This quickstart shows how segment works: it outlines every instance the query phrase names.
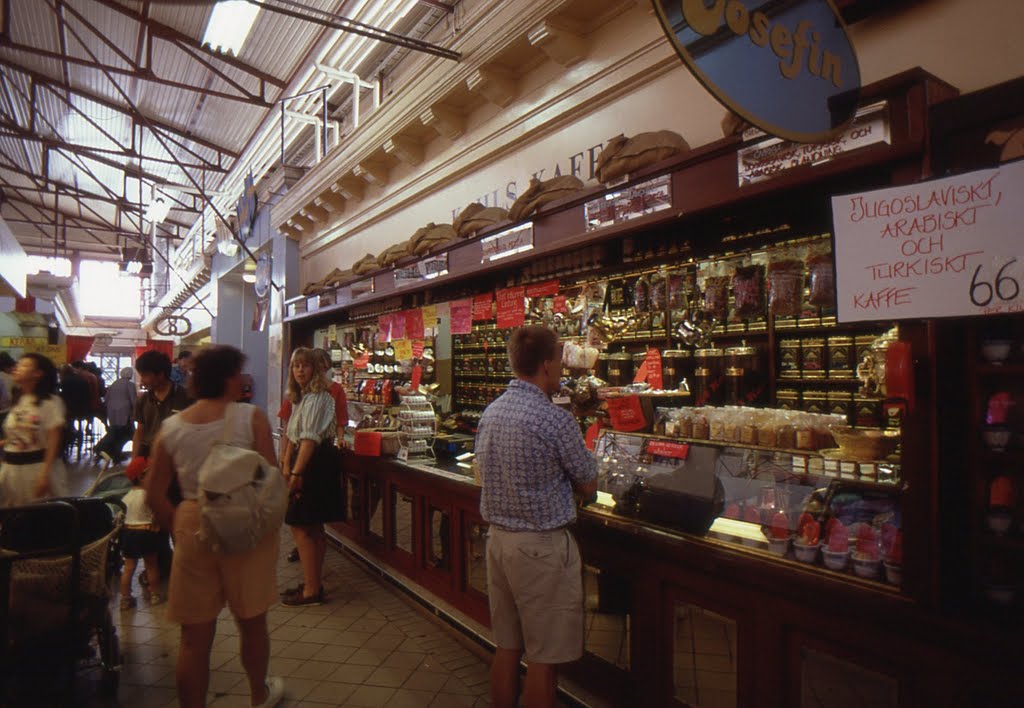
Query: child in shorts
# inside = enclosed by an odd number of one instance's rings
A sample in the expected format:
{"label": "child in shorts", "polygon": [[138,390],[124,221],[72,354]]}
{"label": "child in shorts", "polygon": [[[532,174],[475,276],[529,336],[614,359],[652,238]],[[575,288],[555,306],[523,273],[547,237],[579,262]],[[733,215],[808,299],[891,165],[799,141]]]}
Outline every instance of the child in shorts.
{"label": "child in shorts", "polygon": [[126,475],[134,487],[122,498],[126,508],[125,523],[120,536],[124,565],[121,577],[121,610],[127,610],[136,607],[136,600],[132,593],[132,580],[140,558],[145,561],[145,572],[148,578],[148,591],[144,591],[149,604],[156,605],[163,601],[159,593],[159,573],[158,554],[163,537],[155,520],[152,512],[146,503],[145,491],[141,486],[147,470],[146,459],[141,457],[134,458],[126,471]]}

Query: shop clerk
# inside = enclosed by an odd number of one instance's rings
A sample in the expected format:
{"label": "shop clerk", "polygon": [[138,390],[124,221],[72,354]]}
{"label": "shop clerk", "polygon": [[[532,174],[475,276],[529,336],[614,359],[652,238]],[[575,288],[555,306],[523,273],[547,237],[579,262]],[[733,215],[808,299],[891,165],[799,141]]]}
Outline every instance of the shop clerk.
{"label": "shop clerk", "polygon": [[525,705],[535,708],[554,705],[558,665],[582,657],[584,640],[584,615],[581,558],[575,541],[567,527],[577,518],[573,491],[589,499],[597,490],[597,459],[587,450],[575,418],[552,403],[549,397],[559,389],[562,349],[556,333],[543,326],[524,326],[512,334],[507,353],[516,379],[483,413],[475,442],[482,483],[481,514],[490,527],[487,545],[488,591],[493,631],[497,648],[491,671],[491,695],[494,708],[518,706],[519,658],[525,654],[527,670],[524,692]]}

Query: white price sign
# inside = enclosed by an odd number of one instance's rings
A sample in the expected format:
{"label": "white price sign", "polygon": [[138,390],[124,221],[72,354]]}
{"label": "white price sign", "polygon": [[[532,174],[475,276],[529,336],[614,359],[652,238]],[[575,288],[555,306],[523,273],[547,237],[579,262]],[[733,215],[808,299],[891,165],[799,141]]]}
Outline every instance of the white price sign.
{"label": "white price sign", "polygon": [[1024,311],[1024,161],[985,170],[913,185],[833,198],[838,316],[842,322],[1005,314]]}

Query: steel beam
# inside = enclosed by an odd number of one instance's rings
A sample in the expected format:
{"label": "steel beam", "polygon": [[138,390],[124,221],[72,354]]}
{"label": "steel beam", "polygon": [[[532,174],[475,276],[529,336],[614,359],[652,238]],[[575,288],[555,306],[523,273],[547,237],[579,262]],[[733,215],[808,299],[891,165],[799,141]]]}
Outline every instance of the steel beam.
{"label": "steel beam", "polygon": [[[287,86],[286,81],[254,67],[234,57],[214,52],[192,37],[174,28],[158,22],[148,17],[148,12],[139,12],[131,9],[114,0],[94,0],[92,1],[130,18],[146,27],[150,37],[155,37],[182,47],[189,47],[211,59],[216,60],[241,71],[261,81],[281,89]],[[148,71],[153,67],[146,67]]]}
{"label": "steel beam", "polygon": [[24,74],[40,85],[52,87],[89,100],[102,106],[121,113],[147,126],[152,131],[159,131],[175,135],[184,140],[190,141],[207,148],[221,153],[233,159],[238,159],[238,153],[197,136],[188,134],[185,130],[164,123],[143,113],[135,105],[126,106],[80,88],[68,84],[13,61],[6,57],[0,56],[0,67],[6,67]]}
{"label": "steel beam", "polygon": [[[299,9],[292,10],[260,0],[248,0],[249,3],[271,12],[365,37],[393,45],[447,59],[458,61],[462,58],[460,53],[434,44],[379,28],[325,11],[309,7],[295,0],[276,0]],[[314,17],[306,13],[315,13],[321,17]]]}

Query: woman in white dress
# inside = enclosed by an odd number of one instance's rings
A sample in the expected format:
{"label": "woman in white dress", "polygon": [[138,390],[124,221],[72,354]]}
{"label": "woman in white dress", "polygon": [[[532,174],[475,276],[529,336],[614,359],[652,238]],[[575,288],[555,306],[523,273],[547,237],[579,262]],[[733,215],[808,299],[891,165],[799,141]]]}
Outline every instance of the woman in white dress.
{"label": "woman in white dress", "polygon": [[65,424],[65,407],[57,392],[57,371],[53,363],[45,356],[35,353],[27,353],[20,358],[13,374],[13,379],[21,392],[4,423],[3,438],[4,459],[0,469],[0,504],[10,507],[29,504],[64,494],[65,470],[60,455]]}

